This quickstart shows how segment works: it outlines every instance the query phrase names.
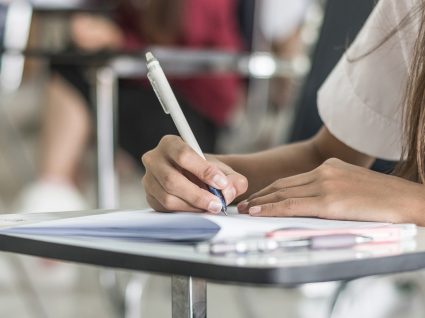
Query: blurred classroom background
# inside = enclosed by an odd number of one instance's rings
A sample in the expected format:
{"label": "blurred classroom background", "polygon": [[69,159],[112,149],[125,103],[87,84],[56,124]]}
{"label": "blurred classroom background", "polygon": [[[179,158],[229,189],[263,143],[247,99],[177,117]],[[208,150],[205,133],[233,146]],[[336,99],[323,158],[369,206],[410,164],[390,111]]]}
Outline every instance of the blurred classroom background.
{"label": "blurred classroom background", "polygon": [[[175,132],[145,80],[144,51],[151,47],[164,63],[182,105],[205,151],[224,153],[255,151],[309,137],[321,126],[315,107],[315,92],[366,18],[376,1],[332,0],[150,0],[95,1],[72,0],[1,0],[0,8],[0,212],[5,213],[55,211],[103,208],[147,209],[141,179],[144,171],[139,157],[158,142],[162,134]],[[170,317],[170,279],[162,276],[125,272],[2,253],[0,257],[0,317]],[[336,283],[309,285],[291,290],[217,285],[212,283],[208,288],[209,317],[328,317]],[[385,303],[397,303],[400,292],[384,281],[354,306],[347,300],[339,310],[350,310],[352,318],[362,316],[361,309],[378,295],[385,298]],[[420,301],[411,296],[407,303],[413,314]],[[364,287],[359,284],[351,292],[362,293]],[[378,311],[374,317],[389,317]]]}

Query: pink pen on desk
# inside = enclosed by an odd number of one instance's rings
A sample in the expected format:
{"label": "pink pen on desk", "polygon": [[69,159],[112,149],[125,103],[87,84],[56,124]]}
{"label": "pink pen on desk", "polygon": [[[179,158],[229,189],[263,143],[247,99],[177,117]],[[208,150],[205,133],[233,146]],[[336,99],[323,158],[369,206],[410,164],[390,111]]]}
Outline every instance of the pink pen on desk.
{"label": "pink pen on desk", "polygon": [[339,235],[349,234],[370,237],[374,243],[391,242],[398,241],[413,237],[417,234],[417,227],[413,224],[390,224],[376,227],[354,228],[323,229],[311,229],[297,228],[299,229],[284,228],[272,231],[266,234],[266,237],[277,239],[293,239],[316,236]]}

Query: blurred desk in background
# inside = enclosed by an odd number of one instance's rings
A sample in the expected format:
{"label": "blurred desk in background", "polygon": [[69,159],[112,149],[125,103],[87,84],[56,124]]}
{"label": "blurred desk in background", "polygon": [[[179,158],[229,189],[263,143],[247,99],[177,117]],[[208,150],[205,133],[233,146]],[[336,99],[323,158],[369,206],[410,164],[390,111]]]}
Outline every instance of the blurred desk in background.
{"label": "blurred desk in background", "polygon": [[[264,52],[247,53],[249,52],[237,53],[215,50],[200,50],[157,47],[149,47],[140,51],[121,51],[117,52],[107,51],[91,53],[80,51],[56,51],[44,49],[18,49],[3,47],[0,52],[12,57],[21,55],[27,59],[41,59],[57,64],[84,66],[92,70],[93,95],[96,105],[96,128],[98,160],[97,164],[98,208],[117,208],[118,191],[114,168],[115,138],[115,117],[117,94],[119,94],[116,88],[118,79],[145,78],[147,70],[145,59],[145,52],[149,50],[159,59],[166,74],[172,76],[182,78],[200,75],[211,75],[227,73],[236,74],[244,78],[268,79],[279,76],[289,78],[298,78],[304,75],[310,65],[302,59],[285,60]],[[268,105],[256,105],[255,109],[248,110],[247,125],[254,127],[255,123]],[[9,80],[11,76],[5,76],[5,80]]]}
{"label": "blurred desk in background", "polygon": [[119,1],[113,0],[29,0],[28,2],[30,3],[34,10],[40,13],[63,13],[86,12],[99,12],[110,11],[114,9],[118,2]]}

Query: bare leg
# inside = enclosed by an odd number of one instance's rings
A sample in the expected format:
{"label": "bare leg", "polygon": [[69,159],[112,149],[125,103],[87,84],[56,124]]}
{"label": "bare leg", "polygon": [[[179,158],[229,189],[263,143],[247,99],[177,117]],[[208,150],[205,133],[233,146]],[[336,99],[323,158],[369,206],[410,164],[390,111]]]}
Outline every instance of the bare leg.
{"label": "bare leg", "polygon": [[78,92],[63,79],[57,75],[50,80],[48,91],[48,98],[43,120],[41,154],[41,167],[40,178],[45,179],[69,183],[74,182],[77,169],[86,146],[88,137],[90,132],[90,123],[89,116],[85,102]]}

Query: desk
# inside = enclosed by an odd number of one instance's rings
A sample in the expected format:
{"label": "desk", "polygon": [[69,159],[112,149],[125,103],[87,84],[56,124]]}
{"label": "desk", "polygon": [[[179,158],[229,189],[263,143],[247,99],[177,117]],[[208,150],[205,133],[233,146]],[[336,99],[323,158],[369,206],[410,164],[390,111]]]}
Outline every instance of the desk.
{"label": "desk", "polygon": [[[121,78],[145,78],[147,70],[145,60],[145,51],[150,50],[159,59],[166,74],[178,77],[185,77],[197,75],[229,73],[236,74],[246,77],[265,79],[277,76],[293,78],[302,76],[306,72],[305,65],[298,60],[283,60],[265,52],[247,53],[233,53],[229,51],[192,49],[150,47],[145,50],[108,52],[108,51],[89,53],[81,51],[55,51],[40,48],[24,49],[13,49],[0,46],[0,54],[47,60],[59,64],[85,66],[94,70],[93,87],[93,93],[96,109],[97,164],[98,208],[117,208],[118,190],[114,167],[115,139],[114,128],[116,120],[117,80]],[[252,114],[249,126],[253,125],[264,112],[266,103],[255,103],[255,107],[251,109]],[[20,80],[14,84],[10,86],[14,87],[19,86]],[[16,73],[15,68],[11,68],[11,72]],[[9,75],[5,73],[4,77],[9,79]],[[258,105],[265,105],[259,108]]]}
{"label": "desk", "polygon": [[[407,244],[386,246],[370,251],[339,250],[335,251],[300,251],[295,253],[281,252],[266,255],[236,256],[211,256],[207,254],[198,253],[192,246],[152,243],[135,242],[107,239],[90,239],[75,237],[54,237],[27,235],[0,235],[0,250],[4,251],[109,267],[166,274],[172,276],[173,317],[206,317],[206,281],[241,284],[291,287],[306,283],[345,280],[369,276],[412,271],[425,268],[425,228],[420,228],[416,238]],[[98,211],[5,215],[0,217],[0,224],[9,219],[16,219],[23,224],[48,220],[95,214],[105,211]]]}
{"label": "desk", "polygon": [[70,0],[66,1],[46,0],[29,0],[29,2],[37,12],[42,13],[46,13],[50,14],[54,13],[58,14],[59,13],[70,14],[78,12],[88,12],[90,13],[109,12],[115,8],[117,4],[117,1],[109,0]]}
{"label": "desk", "polygon": [[[110,60],[108,66],[98,69],[96,76],[96,111],[98,163],[97,169],[98,203],[98,208],[117,208],[118,189],[114,169],[114,133],[115,113],[117,94],[116,87],[118,78],[146,77],[147,69],[143,50],[142,54],[135,52],[131,55],[122,55]],[[299,65],[298,60],[290,61],[274,57],[270,54],[258,52],[253,54],[243,53],[237,53],[215,50],[174,49],[155,47],[150,47],[145,51],[152,51],[159,60],[166,74],[180,77],[184,77],[202,74],[232,73],[255,78],[270,78],[274,76],[295,77],[300,76],[307,70]],[[262,116],[259,105],[266,105],[266,103],[259,103],[254,107],[258,110],[252,118],[256,121]]]}
{"label": "desk", "polygon": [[[13,49],[1,47],[0,52],[15,55],[21,54],[27,58],[33,58],[49,60],[59,64],[73,64],[91,67],[96,71],[93,86],[93,90],[96,107],[97,167],[97,196],[99,208],[116,208],[118,204],[118,189],[114,166],[115,142],[115,116],[117,92],[116,85],[118,78],[141,77],[146,77],[145,51],[125,52],[107,52],[85,53],[80,51],[60,52],[41,48],[19,49]],[[234,73],[249,77],[266,78],[279,75],[290,77],[301,76],[302,70],[298,65],[297,61],[291,61],[279,59],[269,54],[258,52],[253,54],[245,53],[237,53],[215,50],[166,49],[158,47],[150,48],[160,60],[166,73],[176,76],[185,76],[210,73]],[[257,105],[266,105],[266,103],[255,103],[256,112],[262,108]],[[256,113],[252,118],[258,120],[260,114]],[[265,64],[268,68],[260,67]],[[15,156],[19,159],[23,156]],[[22,163],[23,167],[28,166]]]}

